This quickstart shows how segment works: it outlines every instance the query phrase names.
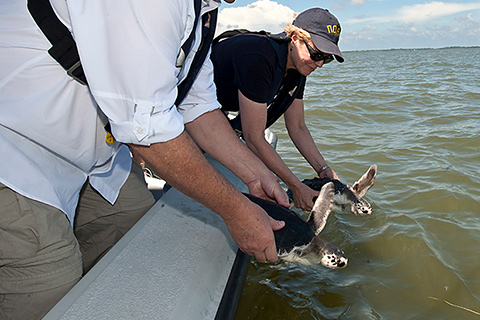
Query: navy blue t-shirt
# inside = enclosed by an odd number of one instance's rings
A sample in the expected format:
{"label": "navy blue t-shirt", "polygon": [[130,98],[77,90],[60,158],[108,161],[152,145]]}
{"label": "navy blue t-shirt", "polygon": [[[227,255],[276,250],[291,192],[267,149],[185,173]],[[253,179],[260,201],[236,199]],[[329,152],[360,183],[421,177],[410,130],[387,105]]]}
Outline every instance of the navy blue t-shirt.
{"label": "navy blue t-shirt", "polygon": [[[222,106],[222,110],[231,111],[239,111],[238,90],[249,99],[258,103],[269,103],[268,95],[270,88],[274,81],[277,60],[277,56],[269,40],[266,36],[247,34],[241,34],[222,41],[213,47],[211,57],[214,67],[214,78],[217,89],[218,100]],[[296,98],[303,98],[303,87]],[[285,46],[285,50],[288,50],[288,46]]]}

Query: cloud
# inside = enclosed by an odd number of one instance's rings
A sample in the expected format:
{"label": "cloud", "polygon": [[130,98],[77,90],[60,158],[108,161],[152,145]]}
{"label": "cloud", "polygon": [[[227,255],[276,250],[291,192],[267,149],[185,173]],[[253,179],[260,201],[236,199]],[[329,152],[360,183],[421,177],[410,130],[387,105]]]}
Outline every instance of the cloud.
{"label": "cloud", "polygon": [[457,21],[464,26],[465,31],[464,32],[465,35],[479,37],[480,35],[480,19],[476,19],[472,16],[474,15],[470,13],[465,16],[458,16],[456,17],[456,21]]}
{"label": "cloud", "polygon": [[217,24],[216,34],[219,34],[225,30],[241,28],[252,30],[265,30],[274,33],[281,32],[287,24],[293,21],[295,12],[288,7],[270,0],[259,0],[244,7],[228,8],[221,9]]}
{"label": "cloud", "polygon": [[403,6],[391,16],[375,17],[368,17],[352,19],[346,21],[347,24],[362,23],[366,22],[373,23],[377,23],[400,22],[404,23],[421,22],[437,18],[467,11],[480,9],[480,3],[447,3],[434,1],[426,4],[418,4],[410,6]]}
{"label": "cloud", "polygon": [[356,5],[360,5],[365,3],[367,1],[365,0],[350,0],[350,4],[355,6]]}
{"label": "cloud", "polygon": [[463,4],[456,3],[431,2],[426,4],[419,4],[412,6],[406,6],[401,8],[399,12],[401,20],[405,22],[410,22],[423,21],[458,13],[471,10],[480,9],[480,3]]}
{"label": "cloud", "polygon": [[478,41],[480,34],[480,19],[475,19],[472,14],[456,15],[455,20],[461,24],[458,26],[426,23],[420,27],[411,22],[388,25],[386,29],[379,30],[367,24],[357,31],[343,32],[341,42],[341,49],[346,50],[383,49],[396,48],[435,48],[453,46],[478,46]]}

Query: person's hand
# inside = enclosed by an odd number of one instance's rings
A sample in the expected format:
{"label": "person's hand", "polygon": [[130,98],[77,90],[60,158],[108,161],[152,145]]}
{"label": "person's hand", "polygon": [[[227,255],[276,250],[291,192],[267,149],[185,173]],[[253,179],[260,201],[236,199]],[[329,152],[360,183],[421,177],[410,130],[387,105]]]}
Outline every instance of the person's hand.
{"label": "person's hand", "polygon": [[291,189],[293,194],[294,206],[297,208],[308,211],[312,210],[314,203],[313,199],[318,196],[319,192],[314,190],[302,183],[300,183],[300,184],[292,188]]}
{"label": "person's hand", "polygon": [[339,180],[339,179],[335,172],[329,167],[319,173],[318,174],[319,178],[327,178]]}
{"label": "person's hand", "polygon": [[290,206],[287,195],[284,189],[280,185],[276,177],[269,171],[262,176],[256,177],[258,178],[247,183],[248,189],[249,187],[249,192],[253,195],[263,199],[273,201],[283,206],[288,208]]}
{"label": "person's hand", "polygon": [[245,198],[248,202],[243,206],[238,207],[240,211],[238,215],[234,215],[233,219],[225,221],[230,234],[240,249],[242,251],[251,256],[254,256],[259,262],[264,263],[268,262],[275,263],[278,259],[276,246],[275,244],[273,231],[279,230],[285,226],[285,222],[275,220],[268,216],[262,208]]}

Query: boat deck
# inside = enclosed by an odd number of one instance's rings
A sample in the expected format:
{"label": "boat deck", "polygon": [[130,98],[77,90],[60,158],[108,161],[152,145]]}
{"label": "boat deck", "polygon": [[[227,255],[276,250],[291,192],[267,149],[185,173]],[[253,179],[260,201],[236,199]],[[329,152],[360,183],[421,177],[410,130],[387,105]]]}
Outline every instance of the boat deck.
{"label": "boat deck", "polygon": [[[228,232],[223,220],[216,214],[172,188],[162,196],[148,212],[47,315],[44,319],[171,319],[227,319],[234,316],[239,297],[227,296],[234,291],[240,295],[246,275],[249,258],[241,254],[237,257],[237,247]],[[242,192],[247,190],[246,186],[232,173],[213,159],[207,156],[210,162],[235,186]],[[226,289],[227,283],[235,285],[237,289]],[[230,305],[221,307],[222,296],[224,302]],[[216,312],[225,312],[231,315],[220,315]]]}

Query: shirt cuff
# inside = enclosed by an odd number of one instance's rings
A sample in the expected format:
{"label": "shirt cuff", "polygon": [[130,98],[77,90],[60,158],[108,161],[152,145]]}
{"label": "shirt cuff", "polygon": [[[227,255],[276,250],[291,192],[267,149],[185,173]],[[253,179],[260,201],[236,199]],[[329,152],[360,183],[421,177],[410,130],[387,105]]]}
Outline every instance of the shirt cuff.
{"label": "shirt cuff", "polygon": [[132,121],[120,122],[110,121],[113,136],[119,142],[148,146],[155,143],[169,141],[179,136],[184,130],[184,121],[182,116],[174,106],[165,110],[155,111],[155,107],[148,105],[144,105],[136,104]]}

